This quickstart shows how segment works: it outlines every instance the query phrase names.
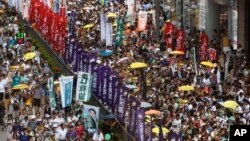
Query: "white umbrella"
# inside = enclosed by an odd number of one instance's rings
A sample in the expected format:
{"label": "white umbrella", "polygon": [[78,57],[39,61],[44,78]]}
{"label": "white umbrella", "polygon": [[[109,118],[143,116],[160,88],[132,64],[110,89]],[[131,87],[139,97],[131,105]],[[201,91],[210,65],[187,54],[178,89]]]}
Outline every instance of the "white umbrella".
{"label": "white umbrella", "polygon": [[147,102],[141,102],[140,107],[146,108],[151,107],[152,107],[152,104],[151,104]]}
{"label": "white umbrella", "polygon": [[125,86],[129,89],[136,89],[138,87],[134,85],[127,85]]}
{"label": "white umbrella", "polygon": [[117,61],[117,65],[118,64],[129,59],[129,57],[124,57],[122,58]]}

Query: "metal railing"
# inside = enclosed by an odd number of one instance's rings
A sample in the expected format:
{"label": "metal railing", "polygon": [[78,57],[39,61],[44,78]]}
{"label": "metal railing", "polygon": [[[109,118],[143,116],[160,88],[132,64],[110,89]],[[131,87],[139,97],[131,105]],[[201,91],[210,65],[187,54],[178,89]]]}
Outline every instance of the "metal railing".
{"label": "metal railing", "polygon": [[[48,42],[44,40],[40,34],[33,29],[27,21],[23,19],[21,15],[18,15],[18,20],[22,22],[25,26],[25,32],[37,41],[38,41],[40,45],[42,45],[50,57],[51,57],[56,60],[57,64],[61,71],[64,75],[74,75],[74,72],[64,63],[63,59],[54,52]],[[123,125],[121,125],[117,120],[117,125],[112,127],[113,129],[113,134],[118,135],[116,136],[121,136],[123,137],[118,137],[119,139],[119,141],[136,141],[126,130]],[[105,109],[103,104],[98,100],[98,98],[93,95],[93,96],[90,101],[90,104],[93,105],[100,107],[100,113],[104,114],[104,115],[108,113],[107,109]]]}

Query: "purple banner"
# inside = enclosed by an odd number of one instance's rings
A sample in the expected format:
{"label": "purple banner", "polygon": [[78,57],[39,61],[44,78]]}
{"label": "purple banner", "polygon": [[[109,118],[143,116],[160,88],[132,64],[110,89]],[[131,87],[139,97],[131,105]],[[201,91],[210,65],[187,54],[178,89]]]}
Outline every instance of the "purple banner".
{"label": "purple banner", "polygon": [[82,58],[83,52],[82,48],[78,48],[78,52],[77,56],[78,54],[77,59],[77,63],[78,61],[77,66],[77,71],[82,71],[82,62],[81,64],[82,60],[81,62]]}
{"label": "purple banner", "polygon": [[125,121],[125,115],[127,110],[126,107],[127,109],[128,97],[123,95],[124,94],[120,94],[119,98],[118,111],[117,109],[118,115],[117,113],[118,119],[121,123],[124,123]]}
{"label": "purple banner", "polygon": [[74,11],[71,11],[69,26],[67,45],[66,53],[65,53],[66,55],[65,56],[66,62],[70,64],[72,63],[74,59],[73,57],[74,53],[74,48],[75,50],[74,46],[76,45],[76,39],[75,30],[76,14]]}
{"label": "purple banner", "polygon": [[75,72],[79,71],[76,69],[78,69],[78,65],[79,59],[78,61],[79,57],[78,59],[78,53],[79,49],[78,51],[79,45],[80,44],[76,43],[73,48],[73,53],[72,51],[73,55],[72,54],[73,58],[73,61],[72,59],[73,67],[73,71]]}
{"label": "purple banner", "polygon": [[143,141],[147,140],[145,138],[145,124],[144,120],[145,116],[145,110],[146,109],[142,108],[138,110],[137,111],[137,123],[136,121],[137,125],[137,129],[138,141]]}
{"label": "purple banner", "polygon": [[102,102],[108,103],[107,102],[107,94],[108,96],[107,92],[109,77],[109,76],[111,69],[107,66],[106,66],[102,68],[102,77],[101,86],[101,90],[102,98],[101,96]]}
{"label": "purple banner", "polygon": [[113,102],[114,98],[113,100],[114,97],[113,97],[115,94],[117,90],[116,87],[115,82],[112,81],[115,80],[116,77],[118,77],[118,73],[114,71],[111,71],[109,77],[108,85],[106,86],[108,86],[107,91],[107,102],[108,106],[113,107]]}
{"label": "purple banner", "polygon": [[102,96],[101,90],[102,90],[101,86],[103,85],[101,85],[102,81],[102,68],[105,66],[101,65],[98,65],[97,72],[97,82],[96,91],[96,95],[98,98],[100,100]]}
{"label": "purple banner", "polygon": [[92,86],[93,88],[92,89],[95,95],[97,96],[97,92],[96,94],[97,90],[97,76],[98,64],[96,62],[92,62],[94,63],[91,63],[91,73],[93,76],[93,82]]}
{"label": "purple banner", "polygon": [[135,97],[133,96],[131,96],[129,97],[130,101],[130,106],[129,121],[129,133],[134,136],[135,135],[136,125],[136,114],[138,107],[139,104],[138,103]]}
{"label": "purple banner", "polygon": [[114,78],[114,81],[116,81],[111,83],[115,83],[115,88],[114,86],[112,93],[113,93],[112,97],[113,95],[112,107],[111,105],[112,109],[112,112],[115,113],[117,112],[115,111],[119,108],[117,108],[119,103],[120,95],[123,94],[123,89],[121,81],[120,83],[121,79],[119,78]]}

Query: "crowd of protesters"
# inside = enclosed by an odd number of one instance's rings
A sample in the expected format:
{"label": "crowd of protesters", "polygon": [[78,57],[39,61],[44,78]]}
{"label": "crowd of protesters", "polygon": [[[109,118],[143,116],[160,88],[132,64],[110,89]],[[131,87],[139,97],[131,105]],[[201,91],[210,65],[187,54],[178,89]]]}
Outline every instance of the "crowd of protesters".
{"label": "crowd of protesters", "polygon": [[[229,125],[234,124],[249,124],[250,120],[249,103],[250,105],[249,84],[249,73],[250,69],[248,59],[245,55],[240,44],[237,50],[233,50],[232,44],[228,52],[223,52],[221,44],[221,33],[215,29],[213,35],[209,43],[209,48],[213,48],[217,50],[217,57],[213,62],[215,67],[208,67],[200,65],[199,55],[197,55],[197,71],[196,73],[194,61],[191,56],[191,47],[199,51],[200,45],[200,36],[201,32],[194,27],[190,27],[191,30],[186,35],[184,44],[185,50],[185,55],[177,56],[172,56],[167,53],[162,31],[160,31],[160,43],[156,43],[155,30],[153,23],[152,15],[148,13],[148,18],[147,27],[145,32],[139,32],[136,30],[137,24],[137,18],[132,25],[129,21],[125,22],[125,30],[123,36],[123,45],[120,47],[106,47],[104,43],[100,40],[100,10],[107,14],[111,12],[116,14],[126,20],[127,7],[125,3],[114,1],[107,2],[106,6],[101,6],[100,2],[87,0],[83,2],[75,0],[69,0],[67,3],[69,11],[73,10],[77,12],[77,18],[76,27],[78,38],[82,43],[85,50],[92,51],[99,49],[114,49],[114,53],[108,57],[99,56],[100,64],[109,65],[123,77],[125,83],[139,86],[139,82],[136,78],[140,73],[136,70],[129,70],[128,67],[132,62],[144,62],[149,65],[145,69],[147,76],[147,98],[143,100],[139,90],[136,89],[129,94],[136,96],[139,101],[146,101],[152,104],[152,108],[162,111],[163,115],[162,120],[163,127],[168,129],[174,134],[165,135],[164,138],[172,139],[193,140],[228,140],[229,136]],[[148,11],[155,9],[151,0],[141,0],[141,10]],[[240,105],[235,109],[224,108],[221,104],[228,100],[235,100]],[[166,20],[171,18],[165,15],[166,11],[160,10],[160,26],[163,27]],[[195,87],[195,91],[178,91],[178,87],[183,85],[191,85]],[[93,22],[96,25],[88,30],[81,27]],[[156,126],[160,126],[160,120],[156,117],[152,123]],[[124,57],[129,57],[129,60],[118,64],[117,61]],[[109,18],[107,22],[115,22],[115,18]],[[157,134],[154,134],[154,141],[159,139]],[[175,68],[174,70],[171,61],[174,61]],[[177,39],[174,35],[173,42]],[[173,51],[175,48],[175,44],[173,44]],[[183,65],[176,65],[181,63]]]}
{"label": "crowd of protesters", "polygon": [[[84,121],[82,109],[75,110],[72,105],[72,110],[65,110],[61,108],[61,103],[60,92],[55,84],[55,90],[57,106],[55,110],[51,111],[47,86],[47,81],[53,74],[48,65],[48,61],[41,58],[38,50],[33,46],[32,41],[28,34],[25,33],[18,18],[16,10],[3,3],[0,7],[0,84],[0,127],[7,135],[7,140],[10,141],[77,141],[92,140],[91,135],[89,138],[84,126],[85,121]],[[93,136],[93,141],[100,141],[104,140],[102,132],[99,129]],[[25,59],[25,54],[32,52],[36,54],[35,58]],[[24,33],[24,37],[20,41],[17,37],[17,33]],[[21,84],[29,87],[27,88],[22,88],[14,89]],[[56,81],[59,78],[55,78]],[[3,140],[2,136],[0,140]]]}

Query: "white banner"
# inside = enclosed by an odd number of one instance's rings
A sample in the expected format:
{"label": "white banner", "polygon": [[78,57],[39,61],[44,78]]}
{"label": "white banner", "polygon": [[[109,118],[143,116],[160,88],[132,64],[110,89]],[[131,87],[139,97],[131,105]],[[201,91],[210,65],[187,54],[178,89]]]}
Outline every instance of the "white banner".
{"label": "white banner", "polygon": [[138,16],[138,27],[137,25],[138,31],[145,31],[146,30],[147,22],[147,12],[143,11],[139,11]]}
{"label": "white banner", "polygon": [[71,106],[72,99],[73,85],[73,76],[61,76],[59,79],[60,88],[61,96],[62,108],[68,107]]}
{"label": "white banner", "polygon": [[127,16],[128,22],[131,22],[133,25],[135,18],[135,10],[136,6],[135,8],[136,4],[135,6],[135,0],[127,0],[127,7],[128,5]]}
{"label": "white banner", "polygon": [[199,10],[199,29],[201,30],[205,30],[206,24],[206,15],[207,9],[206,11],[207,7],[207,0],[200,0],[200,4],[198,5],[200,5]]}
{"label": "white banner", "polygon": [[52,76],[49,80],[48,78],[48,82],[47,85],[49,93],[50,103],[51,110],[54,110],[56,107],[57,106],[55,98],[54,87],[54,80]]}
{"label": "white banner", "polygon": [[106,16],[105,18],[106,15],[102,12],[100,13],[101,27],[101,41],[105,41],[106,37],[106,34],[105,36],[106,33],[105,34],[106,29]]}
{"label": "white banner", "polygon": [[95,133],[98,128],[99,116],[99,112],[100,108],[95,106],[84,104],[84,108],[83,106],[84,110],[85,126],[89,133]]}
{"label": "white banner", "polygon": [[232,34],[233,39],[232,37],[233,43],[232,41],[233,45],[233,49],[236,50],[238,49],[238,11],[236,10],[232,10],[232,32],[233,36]]}
{"label": "white banner", "polygon": [[113,39],[112,32],[113,34],[112,29],[112,23],[106,23],[106,46],[112,46],[112,39],[113,41],[112,37]]}
{"label": "white banner", "polygon": [[84,101],[85,102],[89,101],[89,100],[91,96],[92,80],[92,75],[89,73],[82,72],[78,72],[77,82],[76,95],[76,100],[80,101]]}

